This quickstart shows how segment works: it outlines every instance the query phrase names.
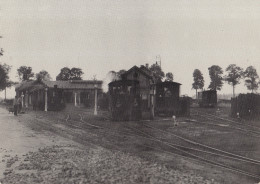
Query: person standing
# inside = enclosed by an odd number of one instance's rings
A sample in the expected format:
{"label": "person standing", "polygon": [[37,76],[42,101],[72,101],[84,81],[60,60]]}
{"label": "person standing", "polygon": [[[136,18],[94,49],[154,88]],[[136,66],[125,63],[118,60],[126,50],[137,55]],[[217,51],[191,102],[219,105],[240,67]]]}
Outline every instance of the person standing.
{"label": "person standing", "polygon": [[18,110],[18,99],[16,95],[13,102],[14,111],[14,115],[17,116]]}
{"label": "person standing", "polygon": [[20,97],[18,97],[17,102],[17,107],[18,113],[20,113],[22,109],[22,98]]}

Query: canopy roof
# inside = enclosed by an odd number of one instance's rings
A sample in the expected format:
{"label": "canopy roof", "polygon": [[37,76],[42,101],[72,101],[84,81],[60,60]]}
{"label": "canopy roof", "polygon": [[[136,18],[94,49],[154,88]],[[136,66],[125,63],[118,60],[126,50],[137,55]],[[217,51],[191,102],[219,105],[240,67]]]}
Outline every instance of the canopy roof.
{"label": "canopy roof", "polygon": [[78,81],[80,80],[74,81],[40,81],[42,82],[37,81],[33,80],[35,81],[25,81],[18,84],[15,88],[16,92],[17,90],[20,91],[27,90],[32,91],[44,88],[54,88],[55,86],[60,89],[96,89],[94,88],[102,89],[102,81],[94,80],[84,80]]}

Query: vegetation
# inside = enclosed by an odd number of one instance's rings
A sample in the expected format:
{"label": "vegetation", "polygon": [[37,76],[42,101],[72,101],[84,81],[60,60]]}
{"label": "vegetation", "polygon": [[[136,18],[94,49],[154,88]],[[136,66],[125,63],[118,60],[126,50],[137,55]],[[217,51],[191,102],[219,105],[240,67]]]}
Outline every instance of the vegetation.
{"label": "vegetation", "polygon": [[84,74],[82,70],[83,69],[73,67],[72,69],[68,68],[69,67],[64,67],[64,69],[63,67],[58,75],[57,74],[56,80],[64,81],[71,80],[82,80],[82,75]]}
{"label": "vegetation", "polygon": [[247,88],[249,91],[250,89],[252,93],[258,89],[259,85],[259,80],[258,82],[259,77],[256,70],[253,66],[248,66],[250,67],[247,67],[243,74],[243,75],[245,79],[245,86],[247,86]]}
{"label": "vegetation", "polygon": [[70,71],[70,80],[82,80],[82,76],[84,73],[81,68],[77,68],[73,67]]}
{"label": "vegetation", "polygon": [[5,90],[7,86],[8,87],[12,86],[11,85],[11,82],[9,81],[9,77],[8,75],[11,68],[9,65],[5,64],[0,64],[0,91]]}
{"label": "vegetation", "polygon": [[26,81],[30,80],[34,77],[34,73],[32,72],[32,68],[27,66],[20,66],[17,70],[18,75],[20,80],[22,81]]}
{"label": "vegetation", "polygon": [[51,79],[50,75],[47,71],[43,70],[41,71],[40,72],[36,74],[36,80],[39,81],[50,81]]}
{"label": "vegetation", "polygon": [[153,72],[156,82],[157,84],[157,82],[161,82],[164,77],[165,77],[165,73],[163,72],[160,66],[156,63],[150,66],[152,67],[148,68],[151,69],[149,70]]}
{"label": "vegetation", "polygon": [[212,66],[208,68],[209,72],[209,75],[211,80],[210,84],[208,88],[212,90],[221,90],[221,89],[223,85],[223,79],[222,77],[223,71],[221,67],[217,65],[212,65]]}
{"label": "vegetation", "polygon": [[234,64],[230,64],[226,69],[227,74],[224,78],[228,83],[228,84],[232,85],[233,89],[233,97],[235,97],[235,86],[240,83],[240,80],[243,76],[243,69],[240,67]]}
{"label": "vegetation", "polygon": [[165,81],[171,81],[171,83],[174,79],[174,77],[172,73],[171,72],[167,72],[169,73],[166,73],[166,77]]}
{"label": "vegetation", "polygon": [[[6,102],[6,88],[8,88],[18,83],[11,81],[10,81],[9,77],[9,73],[11,69],[11,66],[8,65],[4,63],[5,64],[1,64],[0,62],[0,91],[1,91],[5,90],[5,100]],[[0,56],[3,56],[3,52],[4,52],[2,48],[0,48]],[[0,38],[2,38],[1,35]]]}
{"label": "vegetation", "polygon": [[196,91],[196,99],[198,99],[197,92],[198,89],[203,89],[204,85],[204,79],[203,75],[199,69],[195,69],[193,73],[193,77],[194,83],[192,85],[192,89],[195,89]]}
{"label": "vegetation", "polygon": [[[4,52],[2,48],[0,48],[0,56],[3,56],[3,52]],[[0,36],[1,39],[3,37],[1,36]]]}

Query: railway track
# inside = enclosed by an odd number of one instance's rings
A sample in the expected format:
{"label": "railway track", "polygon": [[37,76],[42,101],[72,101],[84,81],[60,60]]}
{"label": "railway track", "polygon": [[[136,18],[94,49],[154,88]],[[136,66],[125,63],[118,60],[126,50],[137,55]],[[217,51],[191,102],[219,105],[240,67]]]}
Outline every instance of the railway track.
{"label": "railway track", "polygon": [[[227,158],[229,159],[228,162],[231,159],[236,161],[234,162],[240,161],[250,163],[258,166],[253,168],[253,170],[257,169],[258,168],[259,170],[259,161],[250,161],[252,160],[244,157],[245,158],[243,158],[237,155],[238,156],[232,155],[234,156],[229,156],[229,152],[226,156],[225,154],[220,154],[212,152],[194,148],[191,147],[178,145],[164,141],[148,134],[140,130],[136,129],[136,131],[142,132],[145,135],[149,137],[153,140],[161,143],[166,145],[171,148],[172,148],[180,153],[176,153],[179,155],[196,159],[209,164],[212,165],[219,167],[248,176],[259,179],[260,177],[258,174],[252,174],[252,173],[235,168],[226,164],[222,164],[228,160],[224,160],[220,164],[220,160],[213,157],[218,157]],[[207,154],[213,156],[215,156],[210,158],[205,158]],[[161,150],[164,151],[166,150]]]}
{"label": "railway track", "polygon": [[[93,134],[93,130],[99,130],[99,135],[102,131],[102,136],[109,135],[122,137],[122,135],[128,137],[135,138],[139,138],[142,140],[150,141],[148,145],[144,144],[143,147],[147,147],[161,152],[180,156],[186,158],[199,161],[235,172],[256,179],[260,179],[259,175],[253,172],[254,170],[259,171],[255,168],[259,169],[260,161],[252,159],[231,153],[211,147],[189,140],[177,135],[174,135],[174,137],[192,145],[187,146],[182,144],[174,144],[163,139],[151,135],[146,131],[127,126],[124,126],[124,130],[116,130],[112,128],[92,124],[85,121],[82,115],[79,115],[79,120],[71,120],[68,114],[67,119],[63,119],[67,126],[83,130],[89,133],[89,128],[91,128]],[[230,165],[224,163],[228,161],[233,163],[235,165],[237,164],[234,162],[241,162],[248,167],[253,165],[252,172],[248,172]],[[173,135],[172,133],[147,125],[143,123],[143,127],[149,128],[154,130]],[[156,145],[153,144],[156,143]]]}
{"label": "railway track", "polygon": [[221,115],[217,115],[212,113],[208,113],[203,111],[195,110],[195,113],[198,115],[204,115],[216,118],[216,119],[231,123],[234,123],[235,124],[244,126],[253,128],[254,129],[260,131],[260,127],[258,126],[256,126],[248,124],[241,122],[242,121],[240,118],[240,120],[233,118],[229,117],[229,118],[222,117]]}
{"label": "railway track", "polygon": [[206,113],[204,111],[204,114],[215,118],[218,119],[228,122],[244,126],[252,128],[254,128],[254,129],[259,131],[260,133],[260,127],[251,125],[249,124],[244,123],[240,122],[239,121],[234,119],[235,118],[230,119],[232,118],[226,118],[219,116],[218,116],[214,114]]}
{"label": "railway track", "polygon": [[[260,136],[260,128],[255,126],[244,124],[236,121],[230,120],[226,118],[221,117],[211,114],[207,113],[197,112],[197,114],[192,115],[194,118],[198,120],[197,123],[201,123],[216,126],[223,127],[237,130],[238,131],[245,133],[250,136],[259,138]],[[204,119],[215,122],[216,123],[211,123],[203,121]]]}

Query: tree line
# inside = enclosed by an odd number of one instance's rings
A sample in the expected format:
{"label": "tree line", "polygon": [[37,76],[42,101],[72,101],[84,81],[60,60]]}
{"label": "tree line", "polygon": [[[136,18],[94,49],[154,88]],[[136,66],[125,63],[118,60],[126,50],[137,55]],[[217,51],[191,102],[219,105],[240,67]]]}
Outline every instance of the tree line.
{"label": "tree line", "polygon": [[[223,69],[217,65],[213,65],[208,68],[210,79],[211,81],[207,89],[216,90],[221,90],[222,87],[225,81],[233,87],[233,96],[235,96],[235,86],[239,84],[242,78],[244,79],[245,85],[252,93],[256,91],[260,84],[259,77],[256,70],[253,66],[249,66],[244,70],[240,67],[234,64],[230,64],[226,69],[226,75],[223,76]],[[37,80],[37,81],[50,80],[52,79],[49,73],[45,70],[43,70],[38,73],[34,74],[31,67],[27,66],[21,66],[17,69],[17,73],[20,81],[24,81]],[[82,76],[84,73],[81,68],[73,67],[74,68],[63,67],[60,72],[56,77],[56,81],[78,80],[82,80]],[[9,77],[9,73],[11,69],[9,65],[0,63],[0,91],[5,90],[10,87],[17,83],[10,80]],[[160,82],[164,79],[166,81],[174,81],[174,75],[170,72],[165,74],[160,65],[156,63],[147,68],[153,73],[156,83]],[[196,89],[196,99],[197,97],[197,90],[204,88],[204,79],[203,75],[199,69],[195,69],[193,73],[193,80],[192,89]],[[120,79],[121,75],[127,70],[121,70],[117,72],[113,71],[108,72],[115,76],[115,78]],[[3,54],[3,50],[4,49],[0,48],[0,56],[4,55]]]}
{"label": "tree line", "polygon": [[[20,66],[17,70],[18,76],[21,82],[22,81],[27,81],[35,79],[35,80],[40,81],[48,81],[52,79],[50,75],[47,71],[43,70],[38,73],[34,74],[32,71],[32,68],[27,66]],[[77,80],[82,80],[82,75],[84,74],[82,70],[83,69],[72,67],[74,68],[71,68],[65,67],[61,69],[59,74],[56,76],[56,80],[58,81]]]}
{"label": "tree line", "polygon": [[[215,90],[221,90],[224,83],[225,82],[226,82],[233,87],[233,97],[235,97],[235,89],[236,85],[240,84],[241,79],[244,79],[245,85],[249,91],[250,90],[253,94],[257,90],[260,84],[259,77],[255,68],[252,66],[247,67],[244,71],[243,68],[242,68],[234,64],[230,64],[226,69],[226,75],[223,76],[223,70],[220,66],[216,65],[212,65],[212,66],[208,68],[210,79],[211,81],[208,87],[208,89]],[[196,100],[197,98],[197,90],[201,89],[202,90],[204,86],[204,79],[203,75],[199,69],[195,69],[193,73],[193,80],[192,89],[196,89]]]}
{"label": "tree line", "polygon": [[[26,66],[20,66],[17,70],[18,77],[21,82],[24,81],[30,81],[35,80],[39,82],[44,81],[48,81],[52,80],[51,76],[50,75],[46,70],[42,70],[38,73],[34,74],[33,70],[32,72],[32,67]],[[84,74],[82,70],[82,69],[74,67],[72,68],[65,67],[60,70],[60,73],[56,76],[56,80],[58,81],[75,80],[82,80],[82,75]],[[18,83],[19,82],[14,82],[9,79],[9,73],[11,69],[11,66],[6,64],[1,64],[0,62],[0,91],[7,90],[5,89],[11,87],[14,85]]]}

